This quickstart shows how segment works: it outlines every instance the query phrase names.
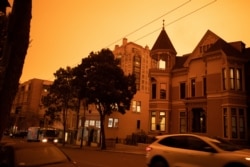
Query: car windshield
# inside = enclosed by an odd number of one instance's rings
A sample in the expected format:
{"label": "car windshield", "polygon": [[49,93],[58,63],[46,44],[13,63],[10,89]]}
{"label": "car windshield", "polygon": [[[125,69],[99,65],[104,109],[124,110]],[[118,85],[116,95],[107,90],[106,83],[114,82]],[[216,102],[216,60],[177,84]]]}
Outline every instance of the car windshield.
{"label": "car windshield", "polygon": [[38,166],[48,164],[60,163],[63,162],[68,161],[68,158],[56,147],[51,146],[48,146],[44,147],[30,147],[16,150],[16,155],[17,165],[20,166]]}
{"label": "car windshield", "polygon": [[236,151],[242,149],[242,148],[234,144],[227,140],[217,137],[213,138],[209,138],[211,139],[210,142],[211,142],[221,149],[225,151]]}

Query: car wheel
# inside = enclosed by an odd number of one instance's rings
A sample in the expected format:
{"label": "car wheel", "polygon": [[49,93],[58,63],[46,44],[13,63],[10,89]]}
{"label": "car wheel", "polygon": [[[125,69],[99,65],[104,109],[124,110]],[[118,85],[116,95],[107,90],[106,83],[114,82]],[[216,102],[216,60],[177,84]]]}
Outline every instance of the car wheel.
{"label": "car wheel", "polygon": [[161,159],[156,159],[151,163],[150,167],[168,167],[168,165],[165,160]]}

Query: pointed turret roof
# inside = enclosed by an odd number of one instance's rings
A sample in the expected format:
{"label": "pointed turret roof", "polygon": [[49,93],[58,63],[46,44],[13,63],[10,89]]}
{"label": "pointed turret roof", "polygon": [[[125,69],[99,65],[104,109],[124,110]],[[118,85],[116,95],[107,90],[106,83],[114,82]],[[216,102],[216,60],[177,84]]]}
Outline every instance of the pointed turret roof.
{"label": "pointed turret roof", "polygon": [[175,54],[177,53],[175,49],[172,44],[172,43],[169,38],[164,28],[163,26],[163,28],[155,43],[152,48],[151,51],[158,50],[171,50]]}

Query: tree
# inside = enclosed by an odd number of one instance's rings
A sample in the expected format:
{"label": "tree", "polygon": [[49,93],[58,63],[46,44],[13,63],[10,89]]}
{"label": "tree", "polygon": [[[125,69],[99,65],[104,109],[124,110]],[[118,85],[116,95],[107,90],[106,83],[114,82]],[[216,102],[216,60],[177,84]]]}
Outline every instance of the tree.
{"label": "tree", "polygon": [[87,100],[89,104],[94,103],[98,112],[99,112],[101,128],[100,133],[100,145],[101,149],[106,149],[105,136],[104,128],[105,116],[109,115],[113,112],[119,112],[125,115],[126,111],[130,109],[131,100],[136,92],[135,76],[131,75],[125,76],[123,70],[119,67],[118,60],[115,59],[113,53],[107,49],[103,49],[97,53],[91,52],[89,56],[83,59],[81,64],[76,68],[77,74],[76,79],[81,80],[82,86],[82,96]]}
{"label": "tree", "polygon": [[[3,55],[0,60],[0,139],[2,138],[3,130],[7,127],[10,115],[11,107],[13,101],[16,93],[18,89],[19,82],[22,72],[24,62],[27,51],[29,44],[29,40],[30,26],[31,16],[32,0],[14,0],[13,5],[12,11],[9,17],[9,21],[7,29],[7,37],[6,42],[4,48]],[[0,6],[2,3],[7,1],[0,1]]]}
{"label": "tree", "polygon": [[42,101],[44,105],[47,109],[46,110],[46,114],[44,115],[50,116],[51,120],[59,120],[61,119],[57,116],[59,115],[58,113],[62,112],[63,133],[63,145],[65,145],[65,136],[67,121],[67,115],[68,109],[76,110],[78,107],[77,94],[72,84],[73,79],[72,70],[69,66],[65,69],[61,68],[54,73],[54,75],[56,78],[50,88],[48,95],[44,97]]}

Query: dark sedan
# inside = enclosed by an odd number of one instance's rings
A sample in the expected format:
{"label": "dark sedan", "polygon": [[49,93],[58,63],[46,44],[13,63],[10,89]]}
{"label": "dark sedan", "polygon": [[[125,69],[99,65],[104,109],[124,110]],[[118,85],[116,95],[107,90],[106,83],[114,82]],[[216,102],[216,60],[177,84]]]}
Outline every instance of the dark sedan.
{"label": "dark sedan", "polygon": [[77,166],[75,162],[70,159],[63,151],[53,144],[48,143],[34,142],[16,141],[12,141],[14,142],[4,142],[0,143],[0,167],[16,167],[23,166],[42,167],[44,166],[49,167],[51,166],[56,167],[75,167]]}

